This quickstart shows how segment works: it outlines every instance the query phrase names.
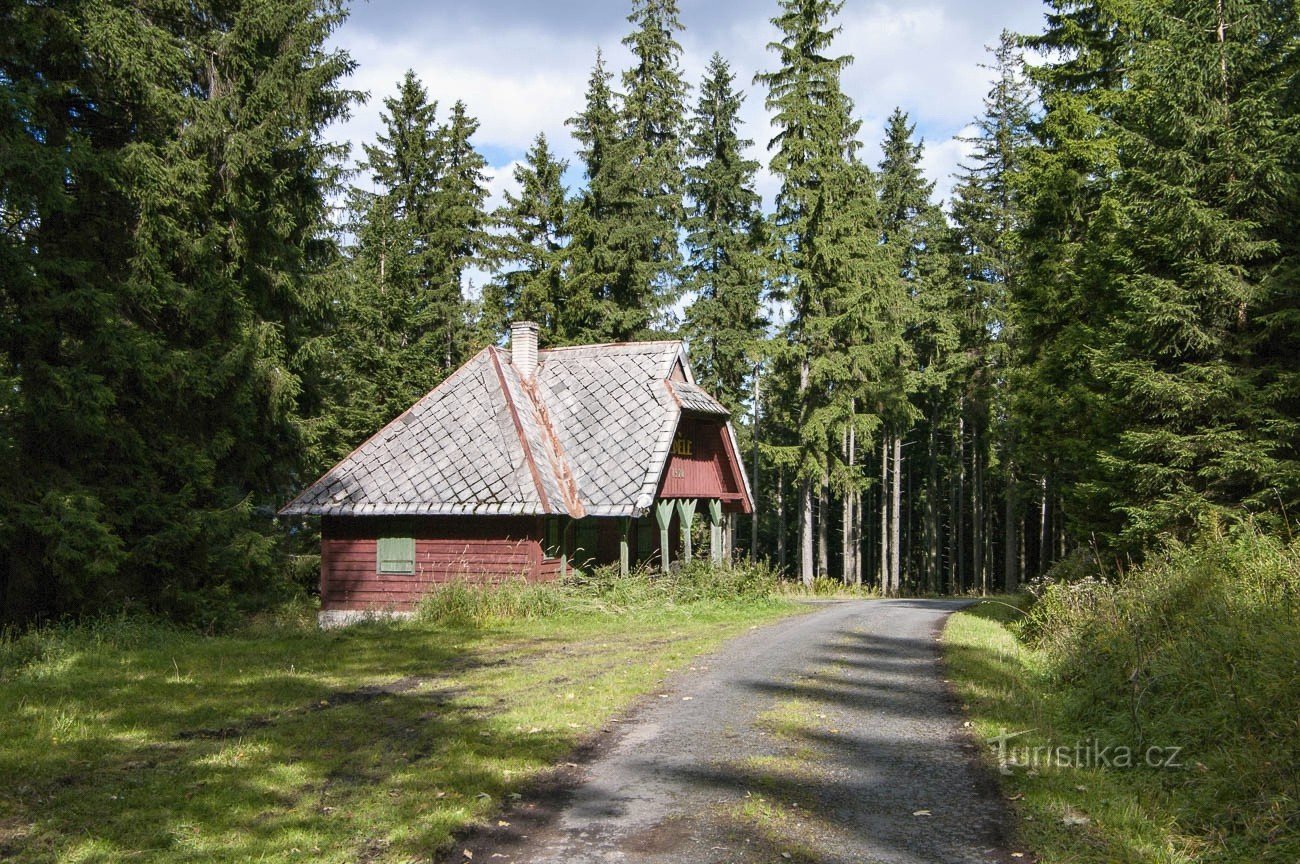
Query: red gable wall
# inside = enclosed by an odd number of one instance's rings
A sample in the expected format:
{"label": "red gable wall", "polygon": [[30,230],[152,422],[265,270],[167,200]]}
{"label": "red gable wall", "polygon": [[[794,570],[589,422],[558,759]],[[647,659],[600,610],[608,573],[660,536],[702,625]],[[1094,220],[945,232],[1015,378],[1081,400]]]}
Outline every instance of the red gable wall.
{"label": "red gable wall", "polygon": [[744,494],[738,460],[722,422],[710,419],[683,416],[679,423],[671,454],[662,479],[658,498],[715,498],[723,500],[725,509],[735,512],[751,512],[751,507]]}

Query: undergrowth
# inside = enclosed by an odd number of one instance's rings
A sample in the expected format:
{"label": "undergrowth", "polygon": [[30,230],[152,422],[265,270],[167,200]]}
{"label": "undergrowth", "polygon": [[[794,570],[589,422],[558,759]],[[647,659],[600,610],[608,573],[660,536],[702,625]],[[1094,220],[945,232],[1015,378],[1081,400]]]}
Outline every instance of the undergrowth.
{"label": "undergrowth", "polygon": [[[1095,574],[1038,586],[1027,615],[998,614],[1020,647],[1000,642],[992,632],[950,649],[950,660],[983,731],[996,735],[999,727],[1037,730],[1026,741],[1057,744],[1079,740],[1121,743],[1139,753],[1177,748],[1176,765],[1075,772],[1075,779],[1060,781],[1060,769],[1021,773],[1008,782],[1032,804],[1037,792],[1074,785],[1078,808],[1091,811],[1090,843],[1104,843],[1099,853],[1069,851],[1041,820],[1026,827],[1043,845],[1044,860],[1153,860],[1223,862],[1300,861],[1300,544],[1248,532],[1233,537],[1214,533],[1193,544],[1173,546],[1117,580]],[[1123,826],[1139,811],[1146,826],[1167,826],[1163,853],[1133,857],[1131,851],[1141,846]],[[969,616],[951,629],[974,637]],[[977,644],[984,662],[974,663]]]}
{"label": "undergrowth", "polygon": [[552,584],[509,582],[488,586],[466,582],[453,582],[433,590],[421,601],[416,618],[420,621],[453,625],[483,625],[515,620],[531,620],[568,615],[621,615],[636,611],[650,611],[657,607],[676,607],[705,604],[762,602],[777,594],[779,577],[768,565],[739,562],[729,567],[719,567],[709,562],[696,561],[664,573],[641,567],[622,577],[616,565],[604,566],[588,571],[576,571]]}

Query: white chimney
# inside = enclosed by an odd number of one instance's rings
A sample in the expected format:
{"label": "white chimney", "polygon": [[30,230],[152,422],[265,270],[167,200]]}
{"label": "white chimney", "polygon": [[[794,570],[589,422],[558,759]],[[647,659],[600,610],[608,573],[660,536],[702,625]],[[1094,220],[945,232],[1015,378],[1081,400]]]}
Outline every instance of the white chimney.
{"label": "white chimney", "polygon": [[535,322],[516,322],[511,325],[511,352],[512,362],[518,374],[525,380],[532,380],[537,367],[538,339],[539,327]]}

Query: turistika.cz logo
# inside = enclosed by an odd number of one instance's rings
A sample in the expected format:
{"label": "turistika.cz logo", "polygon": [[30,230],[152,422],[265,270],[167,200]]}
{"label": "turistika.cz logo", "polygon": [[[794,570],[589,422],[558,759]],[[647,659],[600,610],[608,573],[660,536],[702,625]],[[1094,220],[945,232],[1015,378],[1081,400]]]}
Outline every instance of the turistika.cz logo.
{"label": "turistika.cz logo", "polygon": [[1001,774],[1012,774],[1014,769],[1077,768],[1127,769],[1138,767],[1177,769],[1184,767],[1180,759],[1183,747],[1159,746],[1134,747],[1104,742],[1094,738],[1075,742],[1070,745],[1047,744],[1033,745],[1011,743],[1017,739],[1036,730],[1029,729],[1013,733],[1001,728],[999,735],[986,740],[995,749]]}

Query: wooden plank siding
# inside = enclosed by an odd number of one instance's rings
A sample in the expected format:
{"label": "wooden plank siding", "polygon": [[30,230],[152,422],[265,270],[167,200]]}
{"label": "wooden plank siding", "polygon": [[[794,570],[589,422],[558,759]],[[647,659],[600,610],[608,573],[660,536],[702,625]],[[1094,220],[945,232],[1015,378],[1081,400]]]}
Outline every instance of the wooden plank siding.
{"label": "wooden plank siding", "polygon": [[672,498],[721,499],[728,511],[735,512],[744,508],[744,496],[739,475],[739,466],[723,422],[686,415],[681,418],[670,457],[661,482],[659,497]]}
{"label": "wooden plank siding", "polygon": [[[559,576],[559,561],[543,558],[540,519],[429,517],[420,519],[326,518],[322,524],[321,595],[323,610],[411,610],[431,587],[455,580],[494,584],[515,579],[546,582]],[[415,541],[415,574],[381,574],[376,571],[377,537],[413,537]]]}

